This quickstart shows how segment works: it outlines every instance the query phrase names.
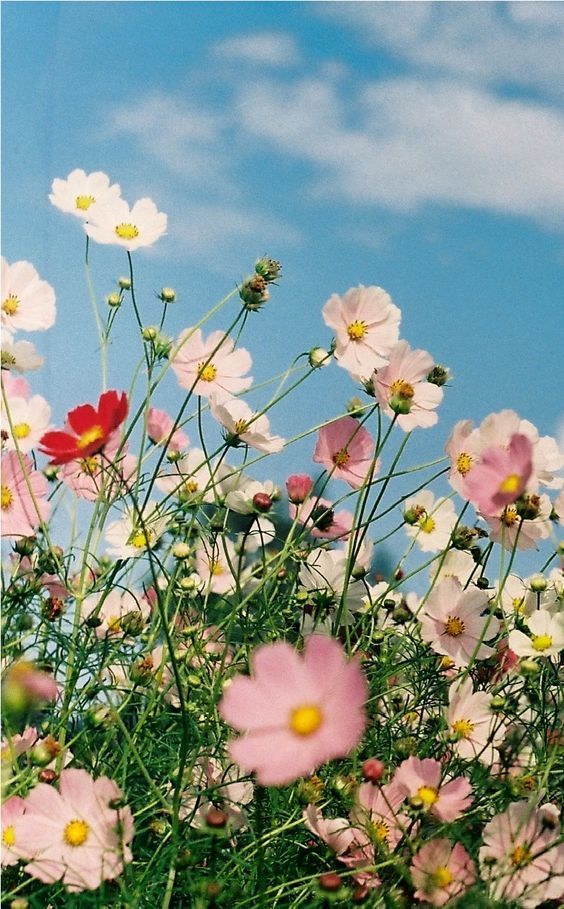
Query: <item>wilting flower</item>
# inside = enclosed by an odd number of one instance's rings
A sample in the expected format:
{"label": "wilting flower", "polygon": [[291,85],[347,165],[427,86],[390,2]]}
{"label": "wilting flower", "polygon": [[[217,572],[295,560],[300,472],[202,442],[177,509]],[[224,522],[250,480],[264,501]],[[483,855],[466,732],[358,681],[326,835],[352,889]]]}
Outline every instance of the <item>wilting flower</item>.
{"label": "wilting flower", "polygon": [[37,352],[33,343],[28,341],[14,341],[11,334],[7,331],[3,331],[1,343],[1,366],[2,370],[19,373],[36,370],[42,366],[43,362],[43,358]]}
{"label": "wilting flower", "polygon": [[32,264],[26,261],[18,261],[11,265],[2,257],[1,264],[1,322],[3,327],[11,332],[19,330],[30,331],[49,329],[54,323],[56,312],[54,289],[45,281],[40,279],[36,270]]}
{"label": "wilting flower", "polygon": [[313,461],[322,464],[330,474],[332,478],[345,480],[352,488],[360,488],[366,480],[371,470],[375,476],[380,463],[373,464],[375,445],[369,432],[353,417],[344,416],[321,428],[313,456]]}
{"label": "wilting flower", "polygon": [[564,647],[564,613],[553,615],[545,609],[538,609],[525,619],[528,635],[516,629],[509,632],[509,647],[518,657],[544,657],[557,656]]}
{"label": "wilting flower", "polygon": [[225,721],[244,734],[230,744],[231,757],[246,771],[256,771],[260,785],[284,785],[313,770],[325,761],[345,756],[357,745],[364,730],[366,721],[364,706],[367,693],[366,681],[357,661],[347,661],[342,647],[337,640],[319,635],[309,637],[302,655],[285,642],[262,645],[254,651],[252,658],[252,677],[236,676],[226,688],[219,706],[220,714]]}
{"label": "wilting flower", "polygon": [[172,349],[170,357],[171,365],[181,387],[192,391],[197,395],[208,397],[214,392],[221,392],[233,395],[249,388],[252,383],[252,377],[243,377],[252,365],[251,356],[245,348],[234,349],[234,341],[226,334],[220,331],[213,331],[206,342],[200,329],[188,328],[182,332]]}
{"label": "wilting flower", "polygon": [[463,482],[463,493],[483,515],[495,515],[506,506],[516,501],[524,490],[532,472],[532,444],[526,436],[519,434],[512,435],[507,448],[491,447],[483,451],[477,464]]}
{"label": "wilting flower", "polygon": [[377,369],[374,375],[374,384],[375,394],[383,412],[390,417],[396,416],[396,422],[406,432],[418,427],[428,428],[436,424],[438,420],[435,410],[443,399],[443,389],[427,381],[427,376],[433,365],[433,358],[424,350],[412,350],[407,342],[402,339],[390,351],[388,365]]}
{"label": "wilting flower", "polygon": [[25,799],[25,813],[19,825],[19,854],[29,861],[23,870],[46,884],[61,880],[72,893],[99,887],[103,880],[112,880],[122,872],[124,862],[131,861],[132,855],[128,845],[133,835],[133,819],[129,807],[113,808],[112,804],[121,800],[122,794],[117,785],[107,777],[93,778],[83,769],[66,769],[61,772],[59,789],[40,782]]}
{"label": "wilting flower", "polygon": [[131,252],[137,249],[150,246],[167,232],[167,215],[158,211],[154,202],[149,198],[140,199],[130,208],[126,201],[118,197],[108,201],[103,205],[97,204],[91,213],[91,220],[83,225],[87,235],[100,244],[114,244],[122,247]]}
{"label": "wilting flower", "polygon": [[414,857],[410,869],[416,890],[414,895],[416,899],[428,902],[434,906],[442,906],[468,889],[477,879],[475,865],[465,848],[460,843],[452,844],[448,839],[436,839],[425,844]]}
{"label": "wilting flower", "polygon": [[221,393],[212,393],[210,397],[210,409],[213,416],[226,430],[230,441],[239,441],[259,451],[267,453],[276,453],[282,450],[285,440],[281,437],[271,435],[269,421],[265,414],[255,414],[244,400]]}
{"label": "wilting flower", "polygon": [[425,603],[420,616],[422,638],[438,653],[450,657],[456,667],[468,666],[472,660],[485,659],[493,655],[495,651],[482,641],[493,637],[499,632],[500,622],[488,612],[489,598],[486,592],[475,588],[464,589],[456,578],[446,578],[435,586]]}
{"label": "wilting flower", "polygon": [[189,441],[188,436],[182,431],[177,428],[173,432],[174,422],[170,416],[164,411],[151,407],[148,412],[147,421],[147,434],[150,440],[156,445],[166,445],[168,450],[178,452],[188,447]]}
{"label": "wilting flower", "polygon": [[422,490],[405,501],[403,508],[406,521],[405,530],[407,536],[415,540],[420,549],[425,552],[436,552],[447,548],[457,520],[453,502],[449,497],[436,500],[431,490]]}
{"label": "wilting flower", "polygon": [[47,500],[48,482],[42,473],[34,469],[31,458],[27,455],[20,455],[16,452],[8,452],[2,456],[1,508],[2,522],[1,536],[6,537],[20,537],[30,536],[42,523],[46,521],[50,511],[50,504]]}
{"label": "wilting flower", "polygon": [[414,807],[419,807],[444,822],[451,822],[462,815],[472,801],[471,794],[473,788],[464,776],[442,783],[443,770],[441,762],[431,759],[422,759],[412,756],[400,764],[393,777],[393,782],[403,790],[405,796],[409,798]]}
{"label": "wilting flower", "polygon": [[28,398],[7,395],[8,408],[1,406],[1,423],[2,431],[5,436],[4,443],[7,450],[13,450],[17,448],[23,452],[30,452],[38,444],[40,439],[49,426],[51,411],[50,404],[40,395],[34,395]]}
{"label": "wilting flower", "polygon": [[82,169],[74,169],[65,180],[56,177],[52,184],[52,193],[48,195],[51,203],[63,212],[72,214],[83,220],[91,218],[93,205],[110,205],[120,197],[121,192],[119,184],[110,185],[109,177],[102,172],[94,172],[87,175]]}
{"label": "wilting flower", "polygon": [[390,351],[398,339],[401,313],[398,307],[393,304],[389,295],[381,287],[360,285],[348,290],[342,298],[335,293],[323,307],[322,313],[325,323],[335,331],[336,339],[335,357],[340,366],[348,370],[355,379],[368,379],[374,370],[385,365]]}
{"label": "wilting flower", "polygon": [[67,413],[67,423],[64,430],[47,432],[40,441],[40,451],[49,456],[52,464],[63,464],[70,461],[86,458],[99,452],[106,446],[112,435],[126,418],[128,411],[128,401],[125,391],[119,395],[117,391],[112,390],[103,393],[100,397],[97,408],[90,404],[84,404]]}

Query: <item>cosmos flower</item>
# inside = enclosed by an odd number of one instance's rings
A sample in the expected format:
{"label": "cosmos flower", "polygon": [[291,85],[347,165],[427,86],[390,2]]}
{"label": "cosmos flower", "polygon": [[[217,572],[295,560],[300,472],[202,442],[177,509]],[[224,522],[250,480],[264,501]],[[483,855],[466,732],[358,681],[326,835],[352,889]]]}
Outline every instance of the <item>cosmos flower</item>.
{"label": "cosmos flower", "polygon": [[389,295],[381,287],[360,285],[348,290],[342,298],[335,293],[323,307],[322,313],[325,324],[335,331],[336,339],[335,358],[340,366],[348,370],[354,379],[368,379],[374,370],[385,365],[390,351],[398,339],[401,313],[398,307],[393,304]]}
{"label": "cosmos flower", "polygon": [[181,387],[190,390],[196,395],[208,397],[215,392],[221,392],[233,395],[249,388],[252,383],[252,377],[243,376],[251,368],[252,362],[250,354],[243,348],[234,349],[234,341],[226,334],[220,331],[213,331],[205,341],[200,329],[189,328],[181,333],[170,354],[171,365]]}
{"label": "cosmos flower", "polygon": [[414,895],[416,899],[439,907],[465,892],[477,879],[475,865],[465,848],[459,843],[454,844],[447,839],[436,839],[426,843],[414,856],[410,869],[414,885],[417,888]]}
{"label": "cosmos flower", "polygon": [[525,618],[528,635],[517,629],[511,630],[509,634],[509,647],[518,657],[556,657],[564,647],[564,613],[552,615],[547,609],[537,609]]}
{"label": "cosmos flower", "polygon": [[123,391],[120,396],[116,390],[110,390],[102,394],[96,407],[90,404],[85,404],[75,408],[67,414],[67,422],[63,430],[47,432],[40,440],[40,450],[49,457],[52,464],[63,464],[74,460],[86,458],[103,450],[116,430],[127,417],[128,409],[127,395]]}
{"label": "cosmos flower", "polygon": [[118,245],[131,252],[154,244],[167,231],[167,215],[158,211],[154,202],[149,198],[143,198],[137,201],[131,209],[126,201],[120,198],[107,200],[105,204],[98,204],[92,209],[89,221],[83,224],[87,235],[98,243]]}
{"label": "cosmos flower", "polygon": [[405,798],[405,791],[393,781],[382,786],[376,785],[370,782],[363,783],[358,789],[357,802],[351,813],[351,819],[353,823],[368,831],[372,840],[384,845],[392,851],[396,848],[411,823],[407,814],[400,810]]}
{"label": "cosmos flower", "polygon": [[400,764],[393,777],[393,782],[400,787],[413,804],[444,822],[451,822],[462,815],[472,801],[471,795],[472,787],[465,776],[441,783],[443,772],[442,764],[438,760],[428,759],[421,760],[415,756],[411,756]]}
{"label": "cosmos flower", "polygon": [[14,451],[2,455],[1,509],[2,521],[1,537],[11,537],[30,536],[49,516],[51,506],[47,500],[48,482],[42,473],[34,469],[32,459],[27,455],[21,455]]}
{"label": "cosmos flower", "polygon": [[1,351],[1,364],[2,370],[18,373],[37,370],[41,367],[44,361],[42,357],[38,354],[33,343],[28,341],[14,341],[12,335],[6,330],[2,332]]}
{"label": "cosmos flower", "polygon": [[173,432],[174,422],[167,412],[153,407],[148,410],[147,421],[147,435],[153,444],[158,445],[166,445],[167,449],[171,451],[177,452],[187,448],[189,444],[189,438],[185,433],[177,428]]}
{"label": "cosmos flower", "polygon": [[483,450],[478,462],[463,482],[463,493],[483,515],[495,515],[506,506],[516,501],[525,489],[532,472],[532,444],[526,436],[519,434],[512,434],[507,448],[491,447]]}
{"label": "cosmos flower", "polygon": [[407,342],[403,340],[397,343],[389,353],[389,363],[382,368],[378,368],[374,375],[374,385],[375,395],[383,412],[392,418],[396,415],[396,422],[406,432],[418,427],[427,428],[436,424],[439,418],[435,412],[443,397],[443,389],[427,381],[427,377],[434,364],[432,357],[424,350],[412,350]]}
{"label": "cosmos flower", "polygon": [[449,705],[446,717],[449,732],[454,740],[452,748],[460,757],[467,760],[478,759],[487,765],[491,765],[497,755],[496,745],[500,743],[504,735],[504,725],[496,719],[490,708],[492,696],[486,692],[473,692],[472,679],[468,677],[462,682],[454,681],[449,690]]}
{"label": "cosmos flower", "polygon": [[108,544],[108,554],[115,559],[136,558],[142,556],[149,550],[156,546],[160,538],[166,530],[169,522],[168,517],[159,511],[155,502],[150,500],[145,506],[141,515],[135,510],[127,510],[120,518],[106,526],[105,537]]}
{"label": "cosmos flower", "polygon": [[493,638],[499,632],[500,622],[487,611],[489,606],[489,595],[484,591],[474,587],[464,590],[456,578],[445,578],[435,586],[427,599],[419,616],[421,624],[421,636],[435,652],[450,657],[456,667],[466,667],[474,660],[486,659],[495,653],[494,649],[482,641]]}
{"label": "cosmos flower", "polygon": [[7,409],[2,401],[1,414],[1,425],[3,436],[5,433],[4,444],[6,450],[15,450],[16,446],[22,452],[29,452],[36,447],[40,439],[48,428],[50,422],[51,410],[49,403],[40,395],[34,395],[27,398],[7,395]]}
{"label": "cosmos flower", "polygon": [[33,265],[26,261],[19,261],[10,265],[3,257],[1,263],[1,324],[8,332],[45,330],[50,328],[55,322],[56,310],[54,289],[47,282],[41,279]]}
{"label": "cosmos flower", "polygon": [[72,214],[83,220],[91,219],[94,205],[110,205],[120,197],[121,192],[119,184],[110,185],[109,177],[102,172],[95,172],[87,174],[81,169],[74,169],[65,180],[56,177],[52,184],[52,193],[48,195],[51,203],[63,212]]}
{"label": "cosmos flower", "polygon": [[2,803],[1,811],[2,819],[2,839],[1,862],[2,866],[7,866],[17,864],[21,857],[19,853],[20,837],[20,824],[25,812],[26,805],[24,799],[17,796],[13,796]]}
{"label": "cosmos flower", "polygon": [[220,393],[215,392],[210,395],[210,409],[213,416],[224,428],[227,432],[228,439],[241,442],[256,450],[267,453],[277,453],[284,447],[285,441],[282,437],[271,435],[269,421],[265,414],[255,414],[244,400]]}
{"label": "cosmos flower", "polygon": [[374,441],[369,433],[357,420],[350,416],[343,416],[320,429],[313,457],[314,462],[322,464],[334,479],[342,479],[354,489],[361,488],[372,468],[374,477],[380,467],[378,462],[373,466],[375,448]]}
{"label": "cosmos flower", "polygon": [[423,552],[437,552],[448,548],[452,532],[456,524],[457,519],[452,498],[440,498],[436,500],[434,494],[429,490],[422,490],[404,502],[403,508],[406,519],[405,531],[408,537],[412,538]]}

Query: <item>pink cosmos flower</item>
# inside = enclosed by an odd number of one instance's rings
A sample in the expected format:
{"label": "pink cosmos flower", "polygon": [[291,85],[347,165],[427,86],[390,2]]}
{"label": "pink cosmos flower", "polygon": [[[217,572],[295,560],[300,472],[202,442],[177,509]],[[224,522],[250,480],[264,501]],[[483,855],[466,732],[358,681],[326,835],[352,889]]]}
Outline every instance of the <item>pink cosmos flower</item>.
{"label": "pink cosmos flower", "polygon": [[[357,420],[350,416],[343,416],[320,429],[312,461],[322,464],[334,479],[343,479],[352,487],[356,489],[362,486],[371,470],[375,447],[371,435]],[[379,468],[379,461],[373,471],[375,476]]]}
{"label": "pink cosmos flower", "polygon": [[500,510],[518,499],[524,490],[532,472],[532,444],[526,436],[519,434],[513,434],[509,442],[508,448],[491,447],[484,450],[478,463],[463,481],[463,494],[472,502],[482,515],[497,515]]}
{"label": "pink cosmos flower", "polygon": [[343,509],[337,512],[333,508],[332,503],[328,500],[322,498],[312,497],[298,506],[289,503],[289,512],[290,518],[304,525],[311,533],[313,537],[331,540],[346,540],[352,528],[354,517],[352,513]]}
{"label": "pink cosmos flower", "polygon": [[312,490],[314,483],[313,479],[308,474],[293,474],[288,477],[286,481],[286,486],[289,499],[291,503],[300,504],[305,501],[310,494]]}
{"label": "pink cosmos flower", "polygon": [[129,807],[115,809],[110,807],[111,803],[121,800],[122,794],[116,784],[107,777],[93,778],[83,769],[66,769],[61,772],[58,792],[53,786],[40,783],[30,792],[25,801],[25,813],[19,827],[20,853],[30,861],[23,870],[45,883],[61,880],[72,893],[97,888],[102,881],[116,878],[123,869],[123,863],[131,861],[132,855],[128,845],[133,835],[133,820]]}
{"label": "pink cosmos flower", "polygon": [[24,799],[17,796],[13,796],[5,801],[2,805],[1,809],[2,819],[2,839],[1,862],[2,866],[7,866],[16,864],[21,858],[19,852],[20,838],[20,824],[25,812],[26,807]]}
{"label": "pink cosmos flower", "polygon": [[443,906],[450,900],[461,895],[476,881],[477,877],[475,866],[469,854],[460,843],[452,844],[448,839],[435,839],[425,844],[414,857],[410,868],[414,885],[417,889],[414,895],[416,899],[427,902],[434,906]]}
{"label": "pink cosmos flower", "polygon": [[348,370],[355,379],[368,379],[374,370],[386,364],[389,352],[398,339],[401,313],[398,307],[393,304],[389,295],[380,287],[359,285],[358,287],[349,289],[342,298],[335,293],[323,307],[322,313],[325,324],[335,331],[336,339],[335,357],[340,366]]}
{"label": "pink cosmos flower", "polygon": [[446,718],[449,731],[455,739],[452,746],[454,751],[462,758],[468,760],[477,759],[490,766],[497,757],[497,746],[504,738],[504,725],[496,719],[490,708],[492,696],[485,692],[474,692],[471,679],[467,677],[462,683],[455,681],[449,688],[449,705]]}
{"label": "pink cosmos flower", "polygon": [[500,622],[488,612],[484,615],[489,606],[489,598],[486,592],[472,587],[465,590],[456,578],[450,577],[443,580],[435,586],[424,605],[420,617],[422,638],[436,652],[450,657],[456,667],[466,667],[474,660],[486,659],[494,654],[494,649],[483,642],[499,633]]}
{"label": "pink cosmos flower", "polygon": [[217,758],[203,756],[197,759],[192,776],[191,785],[183,792],[179,812],[180,819],[190,821],[191,826],[200,827],[206,823],[206,817],[210,809],[217,806],[228,815],[227,825],[230,830],[238,830],[246,826],[247,820],[244,807],[252,801],[254,792],[253,783],[247,780],[240,781],[238,769],[232,765],[225,769]]}
{"label": "pink cosmos flower", "polygon": [[252,677],[236,676],[224,692],[219,708],[222,718],[244,734],[232,742],[230,750],[233,760],[246,771],[255,771],[260,785],[285,785],[310,772],[328,760],[344,757],[358,744],[366,724],[364,704],[367,696],[367,684],[357,660],[348,661],[340,642],[318,634],[308,638],[302,655],[284,641],[264,645],[255,650],[252,657]]}
{"label": "pink cosmos flower", "polygon": [[34,469],[32,459],[27,455],[20,455],[14,451],[2,455],[1,464],[2,479],[1,488],[2,537],[30,536],[48,517],[51,506],[47,500],[48,482],[42,473]]}
{"label": "pink cosmos flower", "polygon": [[349,821],[343,818],[324,818],[318,808],[314,805],[309,805],[302,815],[306,828],[328,845],[336,854],[339,860],[349,868],[358,870],[352,876],[359,883],[371,888],[379,886],[381,882],[373,870],[367,870],[375,864],[376,859],[374,847],[365,831],[351,825]]}
{"label": "pink cosmos flower", "polygon": [[31,395],[31,388],[27,380],[22,377],[24,376],[12,376],[10,372],[6,370],[3,370],[1,379],[8,399],[15,397],[20,397],[27,400]]}
{"label": "pink cosmos flower", "polygon": [[23,397],[7,395],[7,409],[2,401],[1,414],[1,426],[5,450],[13,450],[17,448],[22,452],[29,452],[38,445],[41,438],[48,429],[50,424],[51,408],[47,401],[40,395],[34,395],[30,397]]}
{"label": "pink cosmos flower", "polygon": [[95,632],[98,637],[121,634],[129,629],[139,631],[144,627],[151,614],[151,607],[147,599],[141,593],[129,590],[122,590],[113,587],[104,598],[98,593],[91,594],[84,599],[82,606],[82,614],[83,620],[95,616],[99,623],[96,627]]}
{"label": "pink cosmos flower", "polygon": [[181,387],[192,391],[196,395],[208,397],[214,392],[221,391],[230,395],[236,394],[249,388],[252,383],[252,377],[243,377],[252,365],[251,356],[245,348],[234,349],[234,341],[226,334],[220,331],[213,332],[205,342],[200,329],[188,328],[181,333],[170,354],[171,365]]}
{"label": "pink cosmos flower", "polygon": [[410,431],[416,427],[427,428],[436,424],[438,420],[435,410],[443,399],[443,389],[427,381],[426,378],[434,364],[432,357],[424,350],[412,350],[407,342],[402,339],[390,351],[388,365],[376,371],[374,375],[375,395],[383,412],[392,418],[397,414],[397,424],[405,431]]}
{"label": "pink cosmos flower", "polygon": [[32,726],[27,726],[21,734],[16,734],[6,739],[2,740],[0,755],[2,761],[14,763],[19,756],[29,751],[39,738],[39,734],[36,728]]}
{"label": "pink cosmos flower", "polygon": [[549,899],[560,899],[564,894],[564,844],[556,844],[559,838],[558,824],[545,825],[543,808],[537,809],[527,801],[520,801],[509,805],[507,810],[490,821],[483,830],[484,844],[479,853],[481,876],[487,883],[490,894],[494,900],[506,904],[515,900],[526,909],[537,906]]}
{"label": "pink cosmos flower", "polygon": [[237,554],[233,542],[224,535],[218,535],[215,541],[207,540],[202,538],[195,552],[195,564],[196,570],[202,582],[203,591],[218,594],[224,594],[236,589],[236,579],[235,575],[240,567],[240,558]]}
{"label": "pink cosmos flower", "polygon": [[527,496],[532,517],[524,517],[514,503],[504,507],[498,516],[492,515],[486,516],[485,520],[489,527],[489,535],[491,540],[500,543],[506,550],[513,550],[538,549],[537,543],[541,539],[547,538],[550,534],[551,527],[550,516],[552,509],[550,498],[546,495],[535,495]]}
{"label": "pink cosmos flower", "polygon": [[137,474],[138,460],[135,456],[124,452],[123,446],[120,455],[114,454],[122,446],[117,434],[103,453],[76,460],[70,461],[62,465],[60,469],[60,476],[62,480],[73,492],[77,497],[96,502],[101,496],[106,501],[110,502],[131,488]]}
{"label": "pink cosmos flower", "polygon": [[244,443],[250,447],[265,453],[277,453],[284,447],[285,441],[282,437],[271,435],[269,421],[265,414],[256,414],[245,401],[224,393],[214,392],[210,397],[210,409],[213,416],[226,430],[228,438]]}
{"label": "pink cosmos flower", "polygon": [[456,423],[445,446],[445,451],[451,462],[451,467],[448,479],[450,484],[459,494],[463,495],[463,487],[465,479],[478,462],[483,445],[480,440],[479,431],[474,429],[472,420],[463,420]]}
{"label": "pink cosmos flower", "polygon": [[20,703],[27,709],[31,706],[36,706],[38,702],[48,702],[55,701],[59,692],[59,686],[51,674],[37,668],[34,663],[26,660],[20,659],[9,666],[3,675],[2,682],[3,697],[8,699],[11,705]]}
{"label": "pink cosmos flower", "polygon": [[150,440],[156,445],[166,445],[168,450],[175,451],[180,451],[188,447],[189,439],[187,435],[179,429],[173,430],[174,422],[167,412],[153,407],[148,410],[147,421],[147,434]]}
{"label": "pink cosmos flower", "polygon": [[34,266],[26,261],[19,261],[10,265],[3,257],[1,263],[1,289],[0,296],[2,300],[0,313],[2,326],[10,332],[44,330],[48,329],[54,324],[56,315],[55,292],[48,282],[41,280]]}
{"label": "pink cosmos flower", "polygon": [[431,759],[422,759],[412,756],[400,764],[393,777],[393,782],[403,790],[405,796],[441,821],[450,822],[461,816],[472,801],[472,787],[465,777],[458,777],[441,785],[441,779],[443,775],[443,768],[441,762]]}
{"label": "pink cosmos flower", "polygon": [[399,809],[405,798],[405,790],[393,781],[382,786],[376,785],[370,782],[364,783],[359,787],[357,795],[357,803],[351,812],[351,819],[353,823],[369,831],[371,839],[385,846],[391,851],[395,849],[411,824],[410,817]]}

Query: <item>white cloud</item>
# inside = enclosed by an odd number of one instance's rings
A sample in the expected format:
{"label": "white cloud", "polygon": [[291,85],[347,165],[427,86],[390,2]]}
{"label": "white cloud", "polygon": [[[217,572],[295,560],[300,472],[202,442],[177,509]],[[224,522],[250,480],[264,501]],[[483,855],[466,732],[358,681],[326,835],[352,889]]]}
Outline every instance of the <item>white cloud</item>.
{"label": "white cloud", "polygon": [[300,61],[300,53],[296,42],[290,34],[265,32],[239,36],[226,39],[215,45],[213,51],[216,56],[225,59],[257,65],[269,66],[278,68],[296,66]]}
{"label": "white cloud", "polygon": [[313,13],[334,19],[355,29],[363,42],[386,49],[415,66],[426,71],[450,73],[487,83],[529,86],[562,96],[564,89],[564,3],[539,1],[533,2],[496,3],[492,2],[439,3],[435,2],[342,2],[318,3],[308,7]]}

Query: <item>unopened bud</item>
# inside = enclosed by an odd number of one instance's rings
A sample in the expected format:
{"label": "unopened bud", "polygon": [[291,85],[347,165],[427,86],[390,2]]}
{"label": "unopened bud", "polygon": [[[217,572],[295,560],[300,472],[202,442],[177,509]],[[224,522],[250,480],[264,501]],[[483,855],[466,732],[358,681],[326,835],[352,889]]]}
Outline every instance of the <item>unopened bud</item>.
{"label": "unopened bud", "polygon": [[519,668],[522,675],[529,676],[533,676],[539,673],[540,669],[539,663],[532,659],[525,659],[520,662]]}
{"label": "unopened bud", "polygon": [[211,807],[206,814],[205,819],[207,826],[213,829],[223,829],[227,825],[228,819],[228,815],[220,809],[215,807]]}
{"label": "unopened bud", "polygon": [[116,292],[112,292],[112,293],[108,295],[106,299],[107,305],[113,308],[116,308],[120,306],[122,302],[122,297],[120,293]]}
{"label": "unopened bud", "polygon": [[380,759],[372,758],[365,761],[362,766],[362,773],[364,778],[367,782],[376,783],[381,780],[385,772],[385,765]]}
{"label": "unopened bud", "polygon": [[149,326],[142,329],[141,333],[143,340],[148,342],[153,341],[158,337],[159,331],[157,327],[153,326]]}
{"label": "unopened bud", "polygon": [[161,837],[165,836],[169,828],[168,823],[162,818],[153,818],[149,824],[149,828],[152,833],[156,836]]}
{"label": "unopened bud", "polygon": [[310,350],[308,357],[309,364],[313,368],[317,368],[325,366],[328,366],[331,361],[332,356],[330,352],[323,348],[319,347],[315,347]]}
{"label": "unopened bud", "polygon": [[343,882],[341,876],[334,872],[328,872],[320,875],[318,878],[318,883],[321,890],[328,892],[336,892],[340,890]]}
{"label": "unopened bud", "polygon": [[257,492],[253,497],[252,502],[254,509],[262,513],[267,513],[272,507],[273,502],[271,497],[267,493]]}
{"label": "unopened bud", "polygon": [[441,365],[435,365],[427,376],[427,381],[432,384],[441,387],[446,384],[450,377],[448,368]]}
{"label": "unopened bud", "polygon": [[38,777],[39,781],[46,784],[51,785],[57,780],[58,774],[54,770],[50,769],[44,769],[39,772]]}
{"label": "unopened bud", "polygon": [[294,504],[300,504],[304,502],[311,493],[314,483],[313,479],[309,475],[303,474],[290,475],[286,481],[286,486],[289,500]]}
{"label": "unopened bud", "polygon": [[245,280],[239,289],[239,295],[246,309],[253,311],[257,311],[270,299],[270,294],[267,288],[267,282],[263,276],[259,274],[255,274]]}
{"label": "unopened bud", "polygon": [[164,287],[161,291],[159,296],[162,302],[167,304],[172,303],[176,301],[176,293],[174,289],[170,287]]}
{"label": "unopened bud", "polygon": [[398,755],[406,758],[417,753],[417,742],[413,736],[406,736],[396,740],[395,745],[395,749]]}
{"label": "unopened bud", "polygon": [[354,417],[359,417],[363,415],[365,411],[365,406],[361,398],[354,396],[347,402],[346,407],[347,413]]}
{"label": "unopened bud", "polygon": [[547,589],[548,583],[546,579],[543,575],[539,573],[534,575],[529,578],[529,586],[532,591],[538,593],[543,592]]}
{"label": "unopened bud", "polygon": [[489,579],[485,576],[483,575],[479,577],[478,577],[476,581],[476,586],[480,589],[487,589],[490,585]]}
{"label": "unopened bud", "polygon": [[185,560],[191,555],[192,549],[187,543],[183,542],[178,542],[173,545],[171,552],[174,558],[181,560]]}
{"label": "unopened bud", "polygon": [[123,290],[130,290],[131,288],[131,282],[130,278],[126,277],[120,277],[118,280],[118,286]]}
{"label": "unopened bud", "polygon": [[392,611],[392,620],[397,624],[404,624],[408,622],[412,617],[410,610],[404,605],[400,605]]}
{"label": "unopened bud", "polygon": [[420,505],[415,505],[405,510],[403,514],[404,520],[408,525],[415,525],[423,516],[426,512],[424,507]]}
{"label": "unopened bud", "polygon": [[32,536],[17,539],[13,545],[14,550],[20,555],[29,557],[33,554],[37,541],[36,537]]}
{"label": "unopened bud", "polygon": [[271,283],[281,276],[281,269],[282,267],[280,262],[267,257],[262,257],[255,262],[255,272],[259,275],[264,278],[267,283]]}
{"label": "unopened bud", "polygon": [[23,898],[17,898],[12,900],[10,904],[10,909],[29,909],[29,903],[27,899]]}

